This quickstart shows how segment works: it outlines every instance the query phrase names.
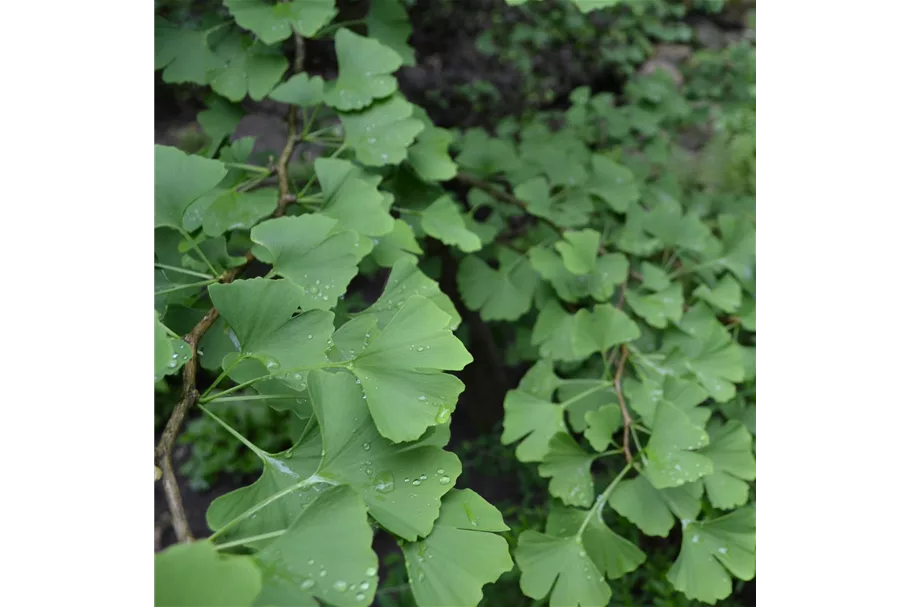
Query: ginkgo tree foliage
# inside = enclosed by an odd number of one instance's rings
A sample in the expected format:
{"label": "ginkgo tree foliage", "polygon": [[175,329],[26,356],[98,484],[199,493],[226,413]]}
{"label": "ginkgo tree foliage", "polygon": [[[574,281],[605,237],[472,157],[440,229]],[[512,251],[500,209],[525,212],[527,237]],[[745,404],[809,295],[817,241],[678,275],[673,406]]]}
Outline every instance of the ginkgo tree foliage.
{"label": "ginkgo tree foliage", "polygon": [[[192,25],[156,20],[155,63],[165,82],[204,85],[213,93],[198,118],[210,144],[192,155],[170,146],[155,145],[155,379],[180,383],[180,396],[156,450],[156,479],[163,484],[179,542],[155,556],[156,605],[370,605],[378,589],[379,558],[373,547],[377,533],[394,537],[404,558],[411,592],[419,607],[478,605],[486,585],[517,568],[523,594],[554,606],[607,606],[612,581],[641,567],[649,554],[610,527],[621,516],[649,536],[666,537],[678,527],[682,546],[666,577],[686,597],[711,604],[731,594],[733,581],[755,576],[755,410],[749,390],[755,380],[755,226],[752,200],[703,183],[698,190],[654,169],[672,150],[660,127],[686,119],[673,84],[656,76],[634,84],[628,107],[578,91],[560,131],[544,116],[525,124],[504,124],[495,132],[442,130],[400,93],[395,71],[414,62],[406,13],[399,0],[372,0],[362,21],[341,20],[334,0],[224,0],[224,10]],[[501,441],[547,480],[552,506],[543,529],[521,529],[514,547],[501,534],[509,529],[498,509],[469,487],[456,487],[463,465],[446,447],[464,385],[455,374],[473,362],[470,346],[455,336],[463,322],[459,308],[515,337],[502,348],[515,350],[529,370],[505,399]],[[256,481],[213,500],[207,511],[208,538],[192,538],[169,456],[175,437],[189,412],[212,418],[263,463]],[[291,412],[294,441],[286,451],[267,452],[221,419],[218,405],[231,400]],[[254,139],[231,137],[244,113],[242,101],[268,98],[287,105],[288,143],[265,163],[254,163]],[[335,45],[337,74],[307,73],[306,45],[317,38]],[[444,292],[424,252],[442,246],[458,261],[454,290]],[[364,306],[347,301],[361,275],[383,277],[382,291]],[[303,142],[322,150],[303,175],[289,175],[289,161]],[[585,12],[617,3],[577,1]]]}

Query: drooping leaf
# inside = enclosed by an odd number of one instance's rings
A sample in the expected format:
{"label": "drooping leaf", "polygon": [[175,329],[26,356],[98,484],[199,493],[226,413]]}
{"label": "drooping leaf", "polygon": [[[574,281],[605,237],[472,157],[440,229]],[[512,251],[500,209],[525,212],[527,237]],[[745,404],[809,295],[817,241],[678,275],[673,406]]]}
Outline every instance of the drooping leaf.
{"label": "drooping leaf", "polygon": [[284,103],[296,105],[304,108],[319,105],[323,101],[325,86],[324,80],[319,76],[311,76],[305,72],[293,76],[273,89],[269,95],[271,99]]}
{"label": "drooping leaf", "polygon": [[338,59],[339,75],[337,80],[329,83],[324,98],[327,105],[342,111],[361,110],[370,105],[374,99],[381,99],[392,95],[397,89],[397,82],[393,74],[402,64],[402,59],[396,51],[386,46],[376,39],[361,36],[346,28],[340,28],[335,35],[335,49]]}
{"label": "drooping leaf", "polygon": [[483,584],[494,582],[513,567],[507,542],[493,532],[509,530],[498,511],[475,492],[468,490],[453,490],[444,497],[440,514],[429,536],[417,542],[404,544],[403,549],[411,587],[415,600],[420,607],[475,606],[481,601]]}
{"label": "drooping leaf", "polygon": [[368,308],[363,313],[376,316],[377,324],[382,329],[392,319],[410,297],[414,295],[419,295],[429,300],[450,317],[450,329],[454,331],[461,322],[461,318],[451,300],[440,289],[439,284],[426,276],[417,266],[415,262],[403,259],[395,262],[390,273],[383,291],[379,298]]}
{"label": "drooping leaf", "polygon": [[271,45],[291,37],[292,29],[305,38],[311,37],[336,15],[335,0],[292,0],[275,4],[270,4],[257,0],[222,0],[240,27],[250,30],[266,44]]}
{"label": "drooping leaf", "polygon": [[535,286],[537,282],[534,271],[525,257],[505,248],[500,248],[498,252],[499,267],[495,270],[479,258],[471,255],[465,257],[460,264],[457,276],[458,287],[466,306],[472,310],[479,310],[482,320],[516,320],[530,309]]}
{"label": "drooping leaf", "polygon": [[365,18],[368,32],[370,36],[398,53],[404,65],[411,66],[415,65],[415,58],[414,51],[407,42],[412,32],[411,23],[407,13],[399,0],[373,0]]}
{"label": "drooping leaf", "polygon": [[167,226],[178,230],[182,229],[183,216],[189,206],[198,198],[216,186],[228,172],[221,162],[187,154],[174,147],[155,145],[155,227]]}
{"label": "drooping leaf", "polygon": [[747,482],[756,479],[756,462],[752,452],[752,437],[746,427],[738,421],[729,421],[725,425],[709,430],[710,444],[700,452],[711,460],[713,465],[713,473],[703,478],[706,494],[714,506],[721,509],[730,509],[745,505],[749,496],[749,486]]}
{"label": "drooping leaf", "polygon": [[608,498],[608,504],[618,513],[632,522],[647,535],[666,537],[673,526],[675,516],[687,524],[698,516],[701,506],[702,487],[700,483],[690,483],[677,487],[662,489],[655,488],[646,476],[641,475],[629,480],[622,480]]}
{"label": "drooping leaf", "polygon": [[481,242],[477,235],[467,229],[457,205],[447,194],[433,202],[421,215],[421,226],[427,234],[447,244],[455,246],[461,250],[469,253],[481,249]]}
{"label": "drooping leaf", "polygon": [[583,450],[569,434],[561,432],[554,435],[550,440],[545,454],[539,467],[539,474],[545,478],[550,478],[549,489],[550,494],[562,500],[568,506],[590,506],[594,498],[594,486],[590,468],[597,455]]}
{"label": "drooping leaf", "polygon": [[156,607],[197,607],[201,605],[246,607],[252,605],[262,587],[262,576],[253,559],[248,556],[220,554],[212,543],[203,540],[184,544],[178,543],[155,555],[154,603]]}
{"label": "drooping leaf", "polygon": [[399,163],[406,158],[406,150],[416,137],[424,128],[424,124],[419,120],[412,117],[413,106],[398,94],[386,99],[374,103],[360,112],[342,113],[340,117],[345,130],[345,144],[354,149],[356,157],[362,163],[369,166],[380,166]]}

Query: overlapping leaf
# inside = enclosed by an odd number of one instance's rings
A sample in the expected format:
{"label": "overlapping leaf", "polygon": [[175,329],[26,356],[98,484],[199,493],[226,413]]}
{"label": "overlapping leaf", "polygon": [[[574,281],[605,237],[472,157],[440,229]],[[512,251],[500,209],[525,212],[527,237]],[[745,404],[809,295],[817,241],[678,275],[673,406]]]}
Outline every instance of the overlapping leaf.
{"label": "overlapping leaf", "polygon": [[473,310],[479,310],[482,320],[516,320],[531,308],[534,289],[537,281],[533,269],[525,257],[502,247],[498,253],[498,267],[495,271],[481,259],[475,256],[466,256],[460,264],[457,279],[460,293],[467,307]]}
{"label": "overlapping leaf", "polygon": [[334,0],[292,0],[275,4],[271,4],[258,0],[222,0],[238,25],[251,31],[268,46],[286,39],[292,35],[292,29],[304,37],[312,37],[323,26],[329,22],[336,13]]}
{"label": "overlapping leaf", "polygon": [[380,166],[399,163],[406,158],[406,150],[416,137],[424,128],[423,122],[412,117],[413,106],[398,94],[374,103],[362,111],[341,114],[340,117],[345,130],[345,144],[354,149],[357,160],[368,166]]}
{"label": "overlapping leaf", "polygon": [[329,105],[341,111],[360,110],[366,108],[375,99],[381,99],[389,96],[397,90],[397,81],[392,74],[402,65],[402,59],[398,53],[375,39],[361,36],[345,28],[340,28],[335,35],[335,48],[339,66],[339,75],[337,80],[329,84],[323,100]]}
{"label": "overlapping leaf", "polygon": [[197,541],[186,544],[176,544],[155,555],[154,596],[156,607],[197,607],[201,605],[233,605],[245,607],[253,604],[262,586],[262,574],[250,556],[228,555],[220,554],[212,543],[205,541]]}

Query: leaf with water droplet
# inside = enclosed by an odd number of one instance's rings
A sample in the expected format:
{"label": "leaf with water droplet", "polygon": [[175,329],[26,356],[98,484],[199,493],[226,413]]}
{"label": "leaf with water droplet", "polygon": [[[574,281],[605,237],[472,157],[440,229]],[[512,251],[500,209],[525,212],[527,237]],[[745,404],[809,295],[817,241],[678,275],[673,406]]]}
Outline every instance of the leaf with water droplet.
{"label": "leaf with water droplet", "polygon": [[609,602],[612,592],[603,576],[599,575],[592,576],[590,572],[595,571],[596,566],[584,550],[580,551],[579,546],[573,537],[558,537],[527,529],[520,534],[515,555],[516,563],[521,571],[520,586],[525,595],[535,599],[543,599],[551,593],[550,605],[583,605],[591,607],[604,607]]}
{"label": "leaf with water droplet", "polygon": [[552,394],[559,380],[553,375],[552,364],[546,361],[539,361],[526,373],[517,389],[510,390],[507,394],[504,403],[504,428],[501,438],[502,444],[509,444],[523,438],[516,450],[516,456],[519,461],[528,462],[541,461],[547,451],[549,441],[557,433],[567,431],[563,415],[563,409],[551,401]]}
{"label": "leaf with water droplet", "polygon": [[164,376],[176,374],[188,360],[191,353],[190,346],[185,341],[170,336],[165,327],[159,319],[159,313],[155,312],[155,337],[154,348],[155,370],[155,381],[161,380]]}
{"label": "leaf with water droplet", "polygon": [[684,593],[688,598],[708,603],[713,603],[730,595],[732,591],[732,576],[742,580],[752,580],[755,575],[755,506],[739,509],[719,518],[690,523],[684,530],[680,553],[666,576],[676,589]]}
{"label": "leaf with water droplet", "polygon": [[550,494],[561,499],[566,505],[588,506],[592,503],[594,487],[590,467],[597,456],[582,449],[568,433],[559,432],[550,439],[547,450],[539,467],[539,474],[545,478],[550,478],[549,489]]}
{"label": "leaf with water droplet", "polygon": [[424,124],[417,118],[412,117],[413,106],[400,95],[396,94],[389,98],[374,103],[362,111],[341,114],[340,118],[345,130],[345,144],[354,149],[357,160],[368,166],[396,165],[405,159],[407,149],[424,128]]}
{"label": "leaf with water droplet", "polygon": [[247,556],[220,554],[211,542],[202,540],[184,544],[178,543],[155,555],[154,564],[154,604],[158,607],[196,607],[202,605],[234,605],[241,607],[251,606],[262,588],[262,576],[253,559]]}
{"label": "leaf with water droplet", "polygon": [[278,47],[270,47],[246,35],[233,31],[218,42],[214,49],[222,61],[222,66],[209,72],[208,77],[209,84],[216,93],[234,102],[239,102],[248,94],[255,101],[261,100],[278,84],[288,67],[288,62]]}
{"label": "leaf with water droplet", "polygon": [[656,488],[665,488],[677,486],[696,480],[713,472],[712,460],[694,450],[707,446],[709,437],[703,427],[693,423],[687,413],[675,405],[666,401],[660,401],[656,408],[650,439],[644,450],[648,458],[645,473]]}
{"label": "leaf with water droplet", "polygon": [[711,460],[713,465],[713,472],[702,479],[704,484],[706,493],[713,506],[722,509],[731,509],[746,504],[749,496],[749,482],[756,479],[756,462],[752,450],[752,437],[746,427],[738,421],[729,421],[723,426],[714,423],[709,429],[710,443],[700,452]]}
{"label": "leaf with water droplet", "polygon": [[338,219],[338,229],[350,229],[363,236],[381,236],[392,231],[394,224],[393,219],[384,205],[384,196],[376,189],[382,177],[369,174],[363,169],[346,160],[331,158],[320,158],[315,161],[314,166],[325,200],[321,214]]}
{"label": "leaf with water droplet", "polygon": [[167,226],[178,230],[182,229],[183,216],[189,206],[199,197],[216,187],[227,173],[223,163],[193,155],[188,155],[174,147],[155,145],[155,174],[154,185],[155,227]]}
{"label": "leaf with water droplet", "polygon": [[693,520],[701,510],[702,483],[688,483],[681,486],[662,489],[655,488],[646,476],[638,476],[633,479],[621,481],[608,498],[608,504],[617,512],[632,522],[648,535],[666,537],[673,526],[675,516],[682,520]]}
{"label": "leaf with water droplet", "polygon": [[[339,297],[344,294],[350,281],[357,273],[357,265],[360,259],[356,246],[358,234],[351,230],[339,229],[337,219],[316,214],[294,217],[283,217],[269,220],[254,227],[250,235],[254,243],[253,252],[258,259],[273,265],[275,273],[289,280],[298,287],[300,306],[305,311],[313,309],[329,309],[334,307]],[[311,291],[313,286],[317,286],[316,292]]]}
{"label": "leaf with water droplet", "polygon": [[[495,582],[502,574],[511,570],[513,566],[506,541],[495,533],[509,530],[498,511],[472,490],[452,490],[444,497],[440,514],[429,536],[417,542],[403,544],[402,548],[409,571],[409,583],[418,606],[449,605],[476,605],[481,601],[483,584]],[[414,571],[418,571],[424,576],[412,577]],[[470,519],[465,512],[472,512]]]}
{"label": "leaf with water droplet", "polygon": [[416,141],[408,150],[408,161],[420,177],[427,181],[447,181],[456,176],[458,166],[452,161],[447,149],[452,141],[452,136],[447,130],[431,126],[421,132]]}
{"label": "leaf with water droplet", "polygon": [[595,411],[590,411],[585,414],[585,420],[589,426],[583,431],[586,438],[594,449],[598,451],[604,451],[610,443],[614,434],[623,426],[622,414],[618,405],[614,404],[608,404]]}
{"label": "leaf with water droplet", "polygon": [[629,263],[624,255],[617,253],[602,254],[596,258],[593,269],[585,274],[575,274],[570,271],[556,251],[548,247],[534,246],[527,253],[534,269],[553,286],[560,298],[569,302],[577,302],[590,296],[598,301],[606,301],[611,298],[617,286],[626,280],[629,268]]}
{"label": "leaf with water droplet", "polygon": [[[616,579],[636,569],[645,561],[646,555],[636,545],[612,531],[604,522],[601,514],[596,514],[587,524],[582,534],[582,544],[587,555],[592,560],[598,572],[605,573],[608,579]],[[560,537],[574,537],[584,522],[588,513],[581,509],[558,507],[552,509],[548,515],[545,533]]]}
{"label": "leaf with water droplet", "polygon": [[392,267],[400,260],[404,259],[413,263],[417,263],[417,256],[424,252],[415,238],[413,230],[410,225],[401,219],[395,219],[393,230],[389,233],[381,236],[371,252],[372,259],[379,265],[385,267]]}
{"label": "leaf with water droplet", "polygon": [[397,80],[393,74],[402,64],[402,59],[396,52],[375,39],[359,35],[346,28],[340,28],[335,35],[335,51],[338,58],[339,74],[337,80],[330,82],[324,98],[326,104],[339,110],[346,111],[363,109],[370,105],[373,100],[387,97],[397,90]]}
{"label": "leaf with water droplet", "polygon": [[471,252],[478,251],[482,245],[478,236],[466,228],[457,204],[447,194],[439,198],[421,213],[421,226],[428,235],[436,238],[446,244],[452,245],[465,252]]}
{"label": "leaf with water droplet", "polygon": [[293,76],[275,88],[269,95],[272,100],[294,105],[304,108],[319,105],[323,100],[325,85],[323,78],[319,76],[312,76],[306,73],[300,73]]}
{"label": "leaf with water droplet", "polygon": [[412,260],[397,260],[393,266],[381,295],[372,305],[363,312],[376,317],[378,327],[383,328],[397,314],[400,308],[398,304],[403,302],[413,295],[419,295],[428,299],[451,318],[449,326],[453,331],[460,325],[461,318],[449,297],[441,291],[438,283],[425,275]]}
{"label": "leaf with water droplet", "polygon": [[[299,605],[303,596],[316,596],[330,604],[345,607],[363,604],[349,589],[347,580],[362,580],[365,569],[377,566],[378,559],[371,547],[373,533],[368,521],[364,501],[349,487],[334,487],[324,492],[305,509],[284,534],[266,546],[254,556],[266,575],[262,591],[257,600],[258,605]],[[366,596],[373,597],[376,589],[376,579],[368,579],[366,587],[360,586]],[[319,565],[320,574],[316,574],[316,565],[307,564],[311,558]],[[307,589],[301,585],[306,582],[313,582]]]}
{"label": "leaf with water droplet", "polygon": [[627,301],[631,309],[653,327],[663,329],[667,327],[669,321],[676,322],[682,318],[683,312],[683,294],[682,283],[676,282],[666,289],[655,293],[647,294],[634,291],[627,291]]}
{"label": "leaf with water droplet", "polygon": [[639,200],[639,193],[633,173],[627,168],[604,155],[596,154],[591,156],[592,172],[587,188],[589,192],[604,202],[613,210],[619,213],[625,213],[631,204]]}
{"label": "leaf with water droplet", "polygon": [[208,44],[208,31],[204,29],[196,30],[185,26],[179,27],[160,18],[156,18],[154,36],[155,70],[163,69],[162,80],[166,83],[179,83],[190,82],[201,85],[207,84],[207,75],[210,70],[219,68],[222,64],[218,56],[213,53]]}
{"label": "leaf with water droplet", "polygon": [[277,4],[270,4],[257,0],[224,0],[224,4],[238,25],[253,32],[267,45],[271,45],[291,37],[292,29],[305,38],[311,37],[333,18],[336,13],[334,0],[292,0]]}

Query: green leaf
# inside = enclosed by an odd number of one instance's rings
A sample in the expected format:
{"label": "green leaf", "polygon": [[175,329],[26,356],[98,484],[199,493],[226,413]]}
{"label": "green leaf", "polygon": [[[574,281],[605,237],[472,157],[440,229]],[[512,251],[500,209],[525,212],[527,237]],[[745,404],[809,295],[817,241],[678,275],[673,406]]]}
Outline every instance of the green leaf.
{"label": "green leaf", "polygon": [[661,329],[667,328],[669,321],[676,322],[683,317],[683,291],[681,283],[677,282],[662,291],[646,295],[633,291],[627,291],[627,302],[634,312],[652,326]]}
{"label": "green leaf", "polygon": [[604,522],[600,515],[594,516],[586,523],[587,512],[578,509],[558,507],[552,509],[547,518],[546,534],[559,537],[574,537],[583,524],[587,525],[582,534],[582,545],[599,572],[605,572],[608,579],[616,579],[636,569],[645,561],[646,555],[636,545],[613,532]]}
{"label": "green leaf", "polygon": [[631,203],[635,203],[639,198],[639,193],[632,171],[603,155],[595,154],[591,160],[593,172],[588,185],[588,191],[606,203],[615,211],[619,213],[625,213]]}
{"label": "green leaf", "polygon": [[588,411],[584,416],[588,426],[584,431],[584,435],[594,449],[600,452],[605,451],[610,443],[614,434],[623,426],[622,414],[618,405],[614,404],[608,404],[595,411]]}
{"label": "green leaf", "polygon": [[640,269],[642,276],[642,284],[645,288],[655,292],[662,291],[668,288],[671,284],[670,276],[667,272],[657,266],[644,261]]}
{"label": "green leaf", "polygon": [[432,443],[429,435],[418,442],[405,445],[396,445],[381,436],[369,415],[362,388],[350,374],[317,370],[310,373],[310,391],[322,434],[322,447],[325,453],[318,473],[323,477],[347,484],[357,491],[367,504],[371,515],[380,524],[391,532],[410,541],[430,533],[439,514],[441,497],[452,488],[461,472],[461,465],[457,457]]}
{"label": "green leaf", "polygon": [[590,412],[596,411],[603,405],[617,402],[613,385],[608,381],[600,379],[593,379],[576,378],[559,386],[557,394],[562,406],[567,410],[570,427],[577,432],[583,432],[588,426],[585,416]]}
{"label": "green leaf", "polygon": [[708,408],[697,406],[708,398],[708,393],[695,382],[691,380],[684,380],[670,376],[661,381],[647,376],[642,382],[631,379],[624,380],[623,390],[627,397],[631,408],[638,414],[646,426],[653,427],[655,411],[658,403],[664,401],[670,402],[687,414],[693,424],[701,427],[705,425],[711,413]]}
{"label": "green leaf", "polygon": [[481,249],[482,245],[477,235],[467,229],[457,205],[447,194],[439,198],[421,213],[421,226],[427,234],[447,244],[455,246],[465,252],[473,252]]}
{"label": "green leaf", "polygon": [[592,313],[585,310],[579,311],[587,313],[590,320],[590,334],[597,346],[598,351],[605,351],[614,346],[623,343],[634,341],[640,337],[640,331],[637,325],[624,312],[609,304],[597,304],[592,307]]}
{"label": "green leaf", "polygon": [[555,245],[569,271],[576,275],[583,275],[594,271],[600,243],[600,234],[593,230],[588,229],[580,231],[567,231],[563,233],[563,239]]}
{"label": "green leaf", "polygon": [[154,594],[156,607],[194,607],[216,605],[245,607],[253,604],[261,589],[261,573],[250,556],[220,555],[213,544],[206,540],[183,544],[175,544],[155,555]]}
{"label": "green leaf", "polygon": [[339,297],[344,294],[350,281],[357,274],[358,254],[358,235],[350,230],[337,230],[338,220],[316,214],[294,217],[283,217],[269,220],[258,225],[251,230],[251,239],[257,246],[253,246],[253,253],[258,259],[273,266],[275,273],[290,280],[299,290],[298,302],[303,310],[320,309],[326,310],[334,307]]}
{"label": "green leaf", "polygon": [[460,152],[456,158],[456,164],[477,173],[482,176],[487,176],[500,172],[508,172],[516,168],[520,164],[515,149],[504,140],[490,137],[481,129],[475,128],[466,131],[460,142]]}
{"label": "green leaf", "polygon": [[318,105],[323,102],[325,86],[324,80],[319,76],[311,76],[305,73],[301,73],[293,76],[273,89],[269,95],[271,99],[280,102],[299,106],[304,108]]}
{"label": "green leaf", "polygon": [[466,306],[472,310],[480,311],[481,318],[486,321],[495,320],[516,320],[531,308],[532,298],[537,281],[534,271],[525,257],[505,248],[499,248],[498,253],[499,268],[495,270],[478,257],[470,255],[465,257],[460,264],[457,276],[458,287]]}
{"label": "green leaf", "polygon": [[398,94],[388,99],[374,103],[368,108],[360,112],[344,113],[340,115],[345,131],[345,144],[355,150],[357,160],[368,166],[380,166],[399,163],[406,158],[406,149],[424,128],[423,122],[412,117],[413,106]]}
{"label": "green leaf", "polygon": [[545,177],[535,177],[517,185],[514,189],[515,196],[527,204],[527,211],[533,215],[548,219],[562,227],[579,227],[587,225],[589,221],[589,215],[594,209],[588,197],[570,194],[561,194],[557,196],[551,196],[549,187]]}
{"label": "green leaf", "polygon": [[233,104],[219,96],[213,94],[207,102],[208,109],[201,111],[197,116],[197,121],[205,134],[210,138],[210,142],[201,155],[212,158],[225,139],[229,137],[234,132],[244,115],[243,109],[239,105]]}
{"label": "green leaf", "polygon": [[398,312],[409,298],[414,295],[425,297],[450,317],[449,328],[454,331],[461,322],[461,318],[451,300],[441,291],[437,282],[429,278],[421,272],[413,261],[403,259],[395,262],[390,273],[383,291],[379,298],[362,313],[376,317],[377,325],[381,328],[385,327]]}
{"label": "green leaf", "polygon": [[209,73],[209,84],[215,92],[234,102],[239,102],[248,94],[254,101],[260,101],[278,84],[288,67],[288,60],[276,49],[267,47],[260,43],[253,43],[246,36],[230,35],[214,49],[223,61],[224,66]]}
{"label": "green leaf", "polygon": [[597,456],[582,449],[570,435],[560,431],[551,438],[539,469],[540,476],[551,479],[549,485],[550,494],[562,500],[566,505],[577,506],[590,506],[594,498],[594,487],[590,467]]}
{"label": "green leaf", "polygon": [[752,437],[746,427],[738,421],[729,421],[725,425],[709,430],[710,444],[700,452],[711,460],[713,465],[713,473],[703,478],[707,496],[714,507],[721,509],[730,509],[745,505],[749,496],[749,485],[746,481],[756,480],[756,462],[752,452]]}
{"label": "green leaf", "polygon": [[201,85],[207,84],[208,71],[222,67],[222,62],[207,44],[208,31],[182,28],[161,19],[156,19],[154,36],[155,70],[163,69],[162,80],[166,83],[182,83],[189,82]]}
{"label": "green leaf", "polygon": [[184,341],[170,336],[164,325],[160,321],[157,311],[155,317],[155,335],[154,350],[155,382],[160,381],[164,376],[176,374],[190,358],[191,352],[190,346]]}
{"label": "green leaf", "polygon": [[598,568],[587,553],[573,537],[556,537],[527,529],[519,535],[518,546],[515,552],[515,560],[521,571],[520,588],[525,595],[535,599],[543,599],[552,591],[549,605],[554,606],[569,606],[604,607],[609,602],[612,593],[603,576],[598,573]]}
{"label": "green leaf", "polygon": [[541,462],[547,452],[549,443],[553,436],[560,432],[567,432],[562,406],[554,404],[550,399],[559,380],[553,373],[550,363],[545,361],[538,361],[524,376],[518,388],[507,392],[504,403],[504,419],[501,440],[502,444],[510,444],[523,438],[516,450],[517,460],[524,462]]}
{"label": "green leaf", "polygon": [[[700,308],[692,307],[678,325],[684,332],[669,332],[665,337],[661,349],[671,353],[666,364],[680,374],[691,373],[718,403],[723,403],[733,398],[736,392],[732,382],[743,381],[745,376],[744,359],[740,349],[723,327],[713,317],[709,316],[710,323],[695,327],[690,323],[699,322]],[[692,331],[686,331],[692,326]]]}
{"label": "green leaf", "polygon": [[376,189],[381,177],[368,175],[363,169],[346,160],[330,158],[318,158],[314,163],[315,170],[325,198],[325,203],[321,211],[322,214],[338,219],[340,228],[347,228],[365,236],[381,236],[392,231],[395,222],[384,205],[383,195]]}
{"label": "green leaf", "polygon": [[340,28],[335,35],[335,49],[338,60],[339,70],[338,79],[330,83],[324,96],[325,103],[333,108],[344,111],[359,110],[368,107],[374,99],[381,99],[391,95],[398,89],[396,78],[392,75],[402,64],[402,59],[398,53],[375,39],[361,36],[345,28]]}
{"label": "green leaf", "polygon": [[278,191],[273,188],[265,188],[247,192],[239,192],[235,190],[217,190],[199,200],[193,207],[194,211],[202,214],[202,224],[204,232],[209,236],[218,236],[232,230],[245,230],[249,229],[262,219],[273,213],[278,204]]}
{"label": "green leaf", "polygon": [[730,595],[732,591],[731,575],[743,580],[751,580],[755,575],[755,508],[751,506],[737,510],[717,519],[690,523],[685,529],[680,554],[668,573],[668,578],[676,588],[689,598],[712,604]]}
{"label": "green leaf", "polygon": [[730,275],[726,274],[713,288],[709,288],[705,285],[700,285],[693,293],[694,296],[704,300],[714,307],[731,314],[737,311],[741,305],[741,299],[742,293],[740,284]]}
{"label": "green leaf", "polygon": [[495,582],[500,576],[514,568],[507,542],[493,532],[509,530],[498,511],[472,490],[453,490],[444,497],[439,517],[430,535],[423,540],[403,545],[410,586],[418,607],[475,606],[483,597],[482,588],[484,584]]}
{"label": "green leaf", "polygon": [[221,162],[187,154],[176,148],[155,144],[155,227],[166,226],[181,231],[183,216],[189,206],[198,198],[216,186],[228,172]]}
{"label": "green leaf", "polygon": [[533,268],[546,280],[551,283],[561,299],[571,302],[577,302],[590,296],[598,301],[607,301],[613,294],[615,287],[626,279],[629,267],[626,257],[621,254],[613,253],[597,257],[594,270],[586,275],[579,276],[570,272],[561,259],[554,251],[545,247],[533,246],[528,253]]}
{"label": "green leaf", "polygon": [[416,295],[408,298],[384,327],[375,331],[363,351],[353,360],[351,369],[362,383],[366,400],[374,420],[382,435],[394,442],[416,440],[429,426],[445,423],[454,409],[459,395],[465,387],[458,378],[441,372],[445,370],[459,370],[472,361],[472,357],[451,331],[452,318],[427,298]]}
{"label": "green leaf", "polygon": [[340,606],[368,605],[372,602],[377,586],[377,557],[371,547],[373,533],[367,519],[364,501],[351,489],[346,487],[333,487],[321,495],[303,511],[286,532],[255,555],[263,571],[263,588],[256,605],[298,605],[303,600],[317,598],[329,604]]}
{"label": "green leaf", "polygon": [[660,401],[656,407],[650,440],[644,449],[647,456],[646,474],[653,485],[658,489],[679,486],[696,480],[713,472],[712,462],[708,457],[694,451],[708,444],[708,436],[703,428],[693,423],[687,413],[675,405],[666,401]]}
{"label": "green leaf", "polygon": [[673,526],[675,516],[688,524],[700,513],[702,488],[700,483],[691,483],[676,487],[657,490],[645,476],[638,476],[634,479],[621,481],[607,499],[612,509],[632,522],[647,535],[666,537]]}
{"label": "green leaf", "polygon": [[418,137],[416,142],[408,150],[408,161],[422,179],[429,181],[447,181],[456,176],[458,167],[449,156],[448,149],[453,137],[447,130],[434,127],[425,127]]}
{"label": "green leaf", "polygon": [[[221,314],[236,336],[242,353],[241,357],[259,360],[271,374],[296,372],[318,366],[326,361],[325,348],[333,329],[332,314],[321,310],[314,310],[292,317],[299,305],[300,295],[297,287],[287,280],[267,280],[262,277],[248,280],[238,280],[228,284],[209,285],[209,294],[214,306]],[[226,368],[237,359],[237,354],[229,354],[223,364]]]}
{"label": "green leaf", "polygon": [[266,44],[271,45],[291,37],[292,28],[302,36],[309,38],[315,34],[336,15],[335,0],[291,0],[277,4],[268,4],[255,0],[223,0],[224,4],[240,27],[250,30]]}
{"label": "green leaf", "polygon": [[415,238],[414,233],[410,225],[402,219],[394,219],[393,231],[380,237],[370,253],[377,264],[384,267],[393,267],[398,261],[403,259],[416,263],[417,259],[416,255],[422,255],[423,251]]}
{"label": "green leaf", "polygon": [[532,332],[532,344],[539,345],[542,356],[563,361],[580,361],[594,353],[626,341],[631,341],[639,336],[639,329],[625,314],[608,304],[594,306],[594,314],[583,308],[570,316],[557,301],[551,301],[540,311]]}
{"label": "green leaf", "polygon": [[737,315],[740,320],[743,327],[750,331],[756,331],[756,299],[748,295],[743,298],[742,304],[737,312]]}
{"label": "green leaf", "polygon": [[401,58],[403,64],[409,66],[415,65],[415,57],[414,50],[409,46],[407,41],[412,32],[411,23],[407,13],[399,0],[372,0],[365,20],[370,37],[377,40],[387,47],[396,51]]}

